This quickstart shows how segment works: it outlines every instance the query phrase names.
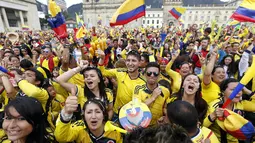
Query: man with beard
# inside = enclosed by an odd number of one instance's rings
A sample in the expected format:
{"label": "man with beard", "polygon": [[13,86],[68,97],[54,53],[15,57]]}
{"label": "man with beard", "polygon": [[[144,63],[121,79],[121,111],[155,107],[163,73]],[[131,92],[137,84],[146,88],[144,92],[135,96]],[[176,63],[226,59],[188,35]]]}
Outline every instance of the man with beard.
{"label": "man with beard", "polygon": [[114,109],[115,115],[113,118],[113,122],[115,118],[116,120],[116,115],[117,115],[121,107],[126,104],[132,100],[133,93],[135,86],[139,85],[143,85],[145,82],[138,70],[139,68],[141,58],[140,54],[136,51],[132,50],[128,52],[127,57],[125,62],[127,67],[127,69],[105,69],[104,65],[105,53],[101,50],[97,50],[98,54],[100,58],[98,65],[98,67],[101,71],[104,77],[112,77],[116,79],[118,84],[117,91],[116,99],[114,105]]}
{"label": "man with beard", "polygon": [[152,114],[152,119],[150,124],[152,125],[156,124],[158,119],[163,116],[163,106],[166,100],[169,98],[170,94],[169,90],[163,86],[162,86],[158,84],[158,80],[160,75],[160,66],[158,63],[154,62],[149,62],[151,63],[148,63],[145,69],[146,84],[142,85],[143,86],[139,85],[136,86],[134,91],[134,95],[143,102],[149,107]]}

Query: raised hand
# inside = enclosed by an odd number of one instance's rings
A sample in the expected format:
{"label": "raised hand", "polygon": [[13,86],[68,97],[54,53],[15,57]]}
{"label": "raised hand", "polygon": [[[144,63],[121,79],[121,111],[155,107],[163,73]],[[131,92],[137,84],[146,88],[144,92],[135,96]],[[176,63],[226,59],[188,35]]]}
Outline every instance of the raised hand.
{"label": "raised hand", "polygon": [[69,115],[73,114],[73,112],[77,111],[78,105],[78,97],[74,94],[76,94],[76,90],[74,89],[71,90],[71,95],[67,97],[66,102],[65,100],[64,113]]}
{"label": "raised hand", "polygon": [[83,70],[89,66],[89,62],[86,60],[81,60],[79,64],[79,65],[81,69],[82,70]]}
{"label": "raised hand", "polygon": [[99,49],[95,52],[97,53],[99,58],[104,59],[105,58],[105,54],[104,51],[103,51],[100,49]]}

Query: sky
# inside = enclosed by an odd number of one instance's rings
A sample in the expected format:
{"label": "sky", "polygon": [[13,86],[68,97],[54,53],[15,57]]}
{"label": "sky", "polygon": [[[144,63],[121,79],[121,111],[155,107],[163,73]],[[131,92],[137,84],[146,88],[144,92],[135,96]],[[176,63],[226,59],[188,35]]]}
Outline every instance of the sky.
{"label": "sky", "polygon": [[[67,7],[69,7],[74,4],[81,3],[82,3],[82,0],[65,0],[67,4]],[[49,0],[36,0],[42,3],[47,5],[47,1]]]}

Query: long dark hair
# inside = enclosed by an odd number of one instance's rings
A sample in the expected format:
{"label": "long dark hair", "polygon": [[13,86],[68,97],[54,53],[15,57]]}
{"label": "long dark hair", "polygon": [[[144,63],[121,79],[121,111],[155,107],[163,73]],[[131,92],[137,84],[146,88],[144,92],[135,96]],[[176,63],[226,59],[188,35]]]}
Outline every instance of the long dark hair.
{"label": "long dark hair", "polygon": [[[108,105],[109,101],[108,101],[105,89],[105,86],[102,73],[101,72],[98,68],[90,66],[88,67],[82,71],[82,73],[85,79],[84,73],[87,71],[93,70],[96,71],[97,74],[100,80],[99,85],[98,83],[99,88],[99,92],[101,97],[103,98],[105,106]],[[86,96],[88,100],[96,98],[96,95],[86,86],[88,85],[85,85],[84,90],[84,95]]]}
{"label": "long dark hair", "polygon": [[[92,103],[93,103],[99,106],[99,107],[103,114],[104,119],[103,120],[104,123],[108,121],[108,113],[106,107],[103,102],[97,99],[91,98],[92,99],[88,99],[84,104],[83,109],[84,113],[87,107],[88,106]],[[89,131],[88,125],[85,119],[85,114],[86,116],[85,112],[83,118],[84,123],[87,128],[86,130]]]}
{"label": "long dark hair", "polygon": [[233,77],[237,71],[236,64],[233,56],[231,55],[228,55],[224,56],[220,63],[219,64],[219,65],[224,66],[225,64],[225,59],[229,57],[230,57],[232,61],[231,62],[227,67],[228,67],[227,72],[229,79],[232,75]]}
{"label": "long dark hair", "polygon": [[[198,91],[195,94],[195,107],[198,113],[200,123],[202,124],[204,119],[206,117],[207,109],[208,111],[208,106],[207,102],[203,99],[201,95],[202,95],[202,92],[201,81],[199,77],[197,77],[199,81],[200,84],[199,87]],[[184,89],[182,88],[184,81],[188,76],[193,75],[195,74],[190,74],[186,75],[183,79],[180,87],[181,87],[179,91],[172,96],[174,96],[178,98],[175,100],[182,100],[182,98],[184,93]]]}
{"label": "long dark hair", "polygon": [[25,96],[23,97],[17,97],[13,100],[11,100],[5,108],[4,113],[5,111],[6,116],[12,116],[9,110],[10,106],[11,107],[15,108],[20,115],[25,118],[28,123],[32,125],[33,129],[31,133],[27,136],[27,138],[26,142],[31,143],[35,142],[36,143],[47,143],[54,142],[54,139],[50,138],[50,136],[48,132],[46,130],[46,123],[47,117],[46,117],[41,104],[37,99],[31,97],[27,97]]}

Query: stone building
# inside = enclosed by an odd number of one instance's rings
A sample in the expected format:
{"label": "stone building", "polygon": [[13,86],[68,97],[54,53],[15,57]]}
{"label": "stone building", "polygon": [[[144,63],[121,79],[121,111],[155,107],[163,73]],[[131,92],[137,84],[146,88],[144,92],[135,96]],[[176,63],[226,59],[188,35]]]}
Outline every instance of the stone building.
{"label": "stone building", "polygon": [[199,25],[200,25],[205,22],[206,22],[210,23],[212,20],[216,20],[218,24],[226,24],[232,14],[236,9],[242,1],[243,0],[230,0],[227,2],[223,2],[219,0],[164,0],[163,6],[164,8],[164,24],[167,25],[170,23],[176,23],[177,21],[168,11],[172,9],[174,7],[184,7],[188,10],[182,16],[181,18],[184,22],[184,27],[186,28],[195,23]]}
{"label": "stone building", "polygon": [[148,27],[161,28],[163,24],[163,8],[152,8],[151,5],[150,6],[146,6],[146,13],[145,17],[142,18],[142,23],[143,27]]}
{"label": "stone building", "polygon": [[0,32],[7,31],[21,30],[22,26],[25,25],[29,27],[30,29],[35,30],[39,30],[40,28],[40,24],[37,12],[36,0],[1,0],[0,3]]}
{"label": "stone building", "polygon": [[[84,21],[89,27],[98,25],[98,23],[101,19],[101,25],[104,26],[109,26],[110,21],[113,15],[120,6],[125,0],[83,0],[83,17]],[[136,27],[141,26],[142,22],[141,18],[139,19],[134,21],[124,26],[127,27]]]}

